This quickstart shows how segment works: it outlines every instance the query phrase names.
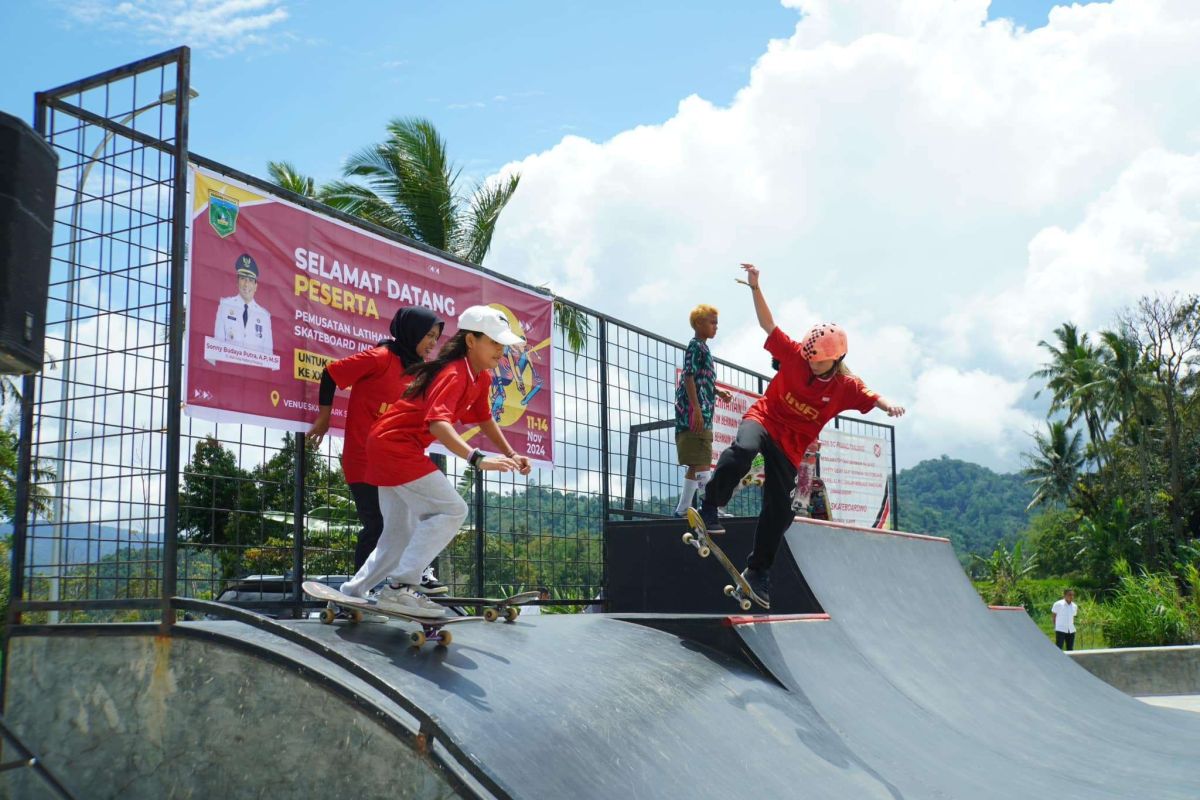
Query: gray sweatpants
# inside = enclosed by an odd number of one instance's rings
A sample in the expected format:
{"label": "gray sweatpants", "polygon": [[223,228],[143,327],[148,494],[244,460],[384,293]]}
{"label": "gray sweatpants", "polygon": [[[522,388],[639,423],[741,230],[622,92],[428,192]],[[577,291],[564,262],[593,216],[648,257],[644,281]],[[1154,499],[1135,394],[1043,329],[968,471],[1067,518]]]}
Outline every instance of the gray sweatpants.
{"label": "gray sweatpants", "polygon": [[387,577],[397,584],[419,585],[423,571],[454,538],[468,514],[468,507],[447,478],[439,470],[400,486],[379,487],[379,505],[385,522],[378,543],[358,572],[341,589],[344,593],[360,597]]}

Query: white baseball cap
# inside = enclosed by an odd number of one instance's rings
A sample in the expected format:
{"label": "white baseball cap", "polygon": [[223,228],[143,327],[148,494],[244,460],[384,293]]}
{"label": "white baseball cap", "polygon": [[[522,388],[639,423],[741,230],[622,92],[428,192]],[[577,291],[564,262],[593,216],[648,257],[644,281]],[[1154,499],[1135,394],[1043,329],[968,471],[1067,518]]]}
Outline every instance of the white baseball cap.
{"label": "white baseball cap", "polygon": [[503,345],[516,345],[524,343],[524,339],[513,332],[507,317],[499,310],[488,306],[477,305],[467,308],[458,318],[458,330],[485,334],[495,341]]}

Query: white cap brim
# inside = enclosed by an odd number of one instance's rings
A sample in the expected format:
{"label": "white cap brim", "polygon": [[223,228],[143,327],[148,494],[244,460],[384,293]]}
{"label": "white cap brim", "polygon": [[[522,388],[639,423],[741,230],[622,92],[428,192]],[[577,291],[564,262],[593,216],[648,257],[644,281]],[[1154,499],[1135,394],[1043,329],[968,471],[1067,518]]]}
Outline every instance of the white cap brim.
{"label": "white cap brim", "polygon": [[506,329],[493,335],[489,333],[489,337],[503,345],[510,346],[524,344],[525,340],[511,331],[511,329]]}

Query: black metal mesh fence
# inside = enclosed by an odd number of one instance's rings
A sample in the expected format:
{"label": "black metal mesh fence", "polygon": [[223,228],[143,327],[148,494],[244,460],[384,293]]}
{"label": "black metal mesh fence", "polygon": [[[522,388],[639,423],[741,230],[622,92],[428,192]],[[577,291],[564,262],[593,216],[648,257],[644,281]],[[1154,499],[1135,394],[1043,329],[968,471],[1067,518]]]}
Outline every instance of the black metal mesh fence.
{"label": "black metal mesh fence", "polygon": [[[303,444],[303,437],[255,426],[209,422],[178,415],[178,373],[172,350],[173,317],[173,277],[181,251],[179,147],[187,121],[175,112],[178,93],[187,91],[186,51],[174,51],[38,97],[43,131],[61,157],[47,333],[48,367],[25,384],[33,489],[24,535],[19,601],[34,619],[151,618],[165,594],[279,607],[299,602],[302,576],[339,577],[350,573],[358,522],[339,464],[341,440],[330,436],[319,447]],[[472,471],[458,458],[446,458],[447,473],[472,508],[463,531],[438,561],[439,577],[457,593],[497,593],[546,585],[559,598],[592,599],[604,584],[603,531],[606,517],[662,517],[672,512],[679,487],[672,422],[675,384],[685,345],[576,306],[589,331],[578,353],[571,352],[562,329],[554,328],[555,467],[524,478]],[[719,382],[760,393],[767,377],[728,363],[717,362]],[[760,493],[751,487],[734,498],[731,512],[756,514]],[[891,427],[839,420],[889,440]]]}

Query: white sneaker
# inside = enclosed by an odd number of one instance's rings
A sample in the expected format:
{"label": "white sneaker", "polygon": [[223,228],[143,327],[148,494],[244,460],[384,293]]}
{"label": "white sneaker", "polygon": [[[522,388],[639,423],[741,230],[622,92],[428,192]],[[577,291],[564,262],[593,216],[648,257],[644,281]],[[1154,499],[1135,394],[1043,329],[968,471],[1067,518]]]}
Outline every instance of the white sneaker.
{"label": "white sneaker", "polygon": [[375,595],[376,602],[380,609],[388,610],[419,617],[432,618],[441,618],[447,614],[446,608],[430,600],[411,586],[403,586],[396,588],[386,584]]}

